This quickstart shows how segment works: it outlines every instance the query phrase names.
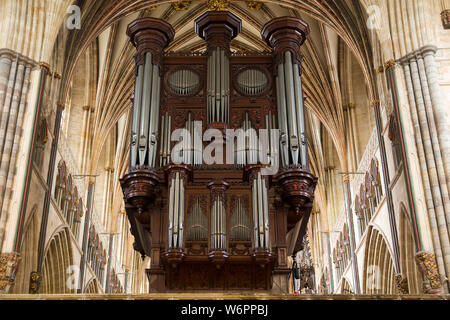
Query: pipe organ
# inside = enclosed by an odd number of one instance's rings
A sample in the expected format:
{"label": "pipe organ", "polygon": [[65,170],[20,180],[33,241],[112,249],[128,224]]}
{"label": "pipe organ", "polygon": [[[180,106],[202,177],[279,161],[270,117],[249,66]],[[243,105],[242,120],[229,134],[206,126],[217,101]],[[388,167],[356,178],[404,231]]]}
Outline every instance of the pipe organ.
{"label": "pipe organ", "polygon": [[[135,89],[132,97],[133,105],[129,171],[121,180],[127,214],[135,240],[134,247],[141,255],[150,257],[151,264],[147,272],[151,292],[209,290],[270,291],[276,293],[288,291],[288,274],[287,257],[300,250],[311,210],[316,179],[309,170],[302,84],[302,59],[300,49],[309,32],[308,26],[300,19],[288,17],[273,19],[262,28],[262,37],[274,51],[270,54],[256,53],[238,53],[230,51],[230,42],[241,32],[241,20],[228,11],[206,12],[194,21],[195,31],[206,43],[206,51],[202,53],[165,53],[165,49],[174,38],[175,32],[168,22],[153,18],[139,18],[128,25],[127,34],[137,51],[135,58]],[[208,161],[207,156],[213,157],[215,161]]]}

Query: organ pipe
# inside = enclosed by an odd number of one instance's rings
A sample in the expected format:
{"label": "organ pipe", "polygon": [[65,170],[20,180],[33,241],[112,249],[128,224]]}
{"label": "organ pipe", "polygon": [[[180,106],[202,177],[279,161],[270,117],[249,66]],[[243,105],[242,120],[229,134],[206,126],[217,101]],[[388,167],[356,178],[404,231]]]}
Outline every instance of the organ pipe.
{"label": "organ pipe", "polygon": [[308,167],[308,159],[306,137],[306,132],[303,97],[302,84],[300,73],[300,66],[293,62],[292,54],[290,51],[286,51],[283,56],[284,60],[278,66],[278,74],[276,80],[277,97],[279,118],[279,125],[281,133],[280,140],[281,157],[283,166],[296,165],[300,164],[306,168]]}
{"label": "organ pipe", "polygon": [[254,242],[254,247],[257,249],[270,249],[269,238],[269,226],[268,203],[268,197],[266,180],[262,176],[259,170],[254,177],[252,183],[253,223],[253,228],[254,232],[253,236]]}
{"label": "organ pipe", "polygon": [[300,68],[298,64],[294,64],[294,72],[295,92],[294,90],[295,95],[297,115],[297,122],[299,126],[299,132],[300,138],[299,140],[301,148],[301,164],[306,167],[308,167],[307,145],[306,136],[306,131],[304,110],[304,106],[302,86],[302,81],[300,75]]}
{"label": "organ pipe", "polygon": [[224,49],[217,47],[210,55],[208,58],[207,85],[207,101],[208,123],[227,123],[229,118],[229,96],[230,92],[229,83],[229,70],[230,68],[229,59]]}
{"label": "organ pipe", "polygon": [[244,210],[240,198],[238,198],[236,207],[232,216],[230,219],[230,240],[246,241],[250,240],[249,233],[249,223],[247,215]]}
{"label": "organ pipe", "polygon": [[140,111],[142,91],[143,76],[144,72],[143,69],[143,65],[138,66],[138,74],[136,78],[134,97],[134,102],[132,124],[132,128],[131,139],[132,137],[131,146],[131,165],[132,167],[136,166],[137,158],[138,147],[139,127]]}
{"label": "organ pipe", "polygon": [[201,198],[197,197],[196,201],[192,208],[192,210],[186,221],[187,232],[187,236],[186,240],[191,241],[200,241],[207,240],[208,223],[207,218],[203,212],[200,203],[200,199]]}
{"label": "organ pipe", "polygon": [[160,165],[161,167],[165,166],[170,163],[170,158],[171,154],[170,149],[171,143],[170,145],[171,129],[171,116],[170,116],[167,111],[161,118],[161,134],[160,157]]}
{"label": "organ pipe", "polygon": [[169,248],[183,248],[184,228],[184,206],[185,184],[185,178],[179,172],[175,172],[172,176],[170,181],[169,196],[170,201],[169,204],[169,225],[168,229],[169,243]]}
{"label": "organ pipe", "polygon": [[144,61],[138,68],[138,73],[136,79],[134,98],[133,116],[131,144],[131,155],[130,159],[132,167],[145,165],[154,168],[156,164],[157,141],[159,116],[160,92],[161,81],[159,71],[159,66],[153,63],[153,57],[151,52],[146,52]]}
{"label": "organ pipe", "polygon": [[224,200],[224,195],[225,191],[230,185],[224,181],[212,181],[208,186],[211,190],[212,201],[211,212],[211,250],[216,251],[225,251],[227,247],[226,236],[226,212]]}

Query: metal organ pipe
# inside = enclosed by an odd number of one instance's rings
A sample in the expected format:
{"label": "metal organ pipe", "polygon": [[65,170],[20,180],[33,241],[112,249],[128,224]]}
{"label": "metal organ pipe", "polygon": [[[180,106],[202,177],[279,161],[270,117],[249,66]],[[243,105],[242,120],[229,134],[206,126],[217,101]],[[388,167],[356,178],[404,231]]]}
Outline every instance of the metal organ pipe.
{"label": "metal organ pipe", "polygon": [[229,96],[230,92],[229,83],[229,59],[224,49],[218,47],[213,50],[208,58],[207,84],[208,102],[207,108],[208,114],[208,119],[209,123],[227,123],[229,118]]}
{"label": "metal organ pipe", "polygon": [[167,113],[167,112],[162,116],[161,121],[161,140],[159,153],[160,157],[159,163],[160,167],[164,166],[163,163],[165,147],[165,128],[166,124],[165,121]]}
{"label": "metal organ pipe", "polygon": [[214,67],[216,71],[215,72],[215,77],[216,75],[215,82],[215,107],[216,119],[220,121],[221,117],[221,105],[220,101],[221,95],[221,91],[220,74],[221,76],[220,67],[220,50],[219,46],[216,50],[215,59],[215,63]]}
{"label": "metal organ pipe", "polygon": [[226,213],[224,203],[220,196],[216,196],[214,200],[212,208],[211,223],[211,243],[212,249],[222,249],[222,250],[226,249]]}
{"label": "metal organ pipe", "polygon": [[211,112],[210,120],[211,122],[215,122],[216,116],[215,109],[216,111],[216,102],[215,104],[216,96],[216,51],[213,51],[210,59],[212,60],[211,63],[211,70],[210,68],[211,73],[211,77],[210,81],[209,86],[211,86],[211,95],[209,109],[210,114]]}
{"label": "metal organ pipe", "polygon": [[[138,68],[134,97],[131,150],[131,155],[130,159],[132,167],[146,165],[152,168],[156,166],[157,141],[159,120],[160,98],[160,93],[161,81],[159,73],[159,66],[152,62],[153,57],[151,52],[146,52],[144,61]],[[162,137],[162,143],[168,141],[167,137]],[[159,160],[162,164],[163,159]],[[163,122],[162,128],[165,127]]]}
{"label": "metal organ pipe", "polygon": [[217,248],[216,239],[217,236],[216,235],[217,230],[216,221],[217,214],[216,209],[216,202],[214,201],[212,209],[211,226],[211,244],[213,249]]}
{"label": "metal organ pipe", "polygon": [[175,172],[171,179],[171,185],[169,191],[170,195],[169,196],[170,201],[169,206],[169,227],[168,231],[169,243],[169,248],[183,248],[184,215],[184,207],[185,209],[184,200],[185,188],[184,186],[185,180],[180,174],[180,172]]}
{"label": "metal organ pipe", "polygon": [[283,166],[289,165],[290,161],[289,160],[289,131],[287,127],[287,123],[288,123],[287,119],[286,98],[286,92],[284,78],[284,68],[282,63],[278,67],[277,90],[277,94],[279,97],[279,124],[281,132],[280,146],[281,152],[283,156]]}
{"label": "metal organ pipe", "polygon": [[285,60],[284,64],[285,72],[285,83],[287,107],[288,121],[290,133],[289,136],[291,153],[293,162],[293,164],[298,164],[299,145],[298,140],[297,119],[295,107],[296,106],[295,101],[294,88],[293,69],[291,52],[287,51],[285,54]]}
{"label": "metal organ pipe", "polygon": [[258,205],[258,230],[260,241],[260,247],[263,247],[264,241],[264,229],[263,212],[263,208],[264,206],[263,201],[263,197],[262,186],[261,177],[260,173],[258,173],[257,180],[257,185]]}
{"label": "metal organ pipe", "polygon": [[203,213],[200,204],[200,199],[197,197],[196,201],[189,216],[186,221],[187,231],[187,238],[186,240],[190,241],[195,240],[193,241],[205,240],[205,236],[204,231],[208,229],[206,216]]}
{"label": "metal organ pipe", "polygon": [[173,214],[174,216],[174,199],[175,195],[174,190],[175,185],[174,183],[174,179],[172,178],[170,183],[169,194],[169,221],[168,232],[169,248],[173,248],[174,244],[173,243],[173,231],[174,225],[173,223],[174,219]]}
{"label": "metal organ pipe", "polygon": [[282,166],[295,165],[301,164],[306,167],[308,166],[308,160],[306,138],[306,132],[303,97],[302,84],[300,73],[300,68],[297,63],[293,64],[292,54],[289,50],[284,53],[284,61],[278,65],[278,75],[276,79],[277,91],[277,97],[279,116],[279,124],[281,132],[280,143]]}
{"label": "metal organ pipe", "polygon": [[297,117],[298,117],[297,121],[299,128],[300,137],[301,155],[301,165],[308,168],[307,146],[306,135],[306,131],[304,111],[304,106],[302,86],[302,82],[300,74],[300,67],[297,63],[294,66],[295,94],[297,103],[296,107],[297,113]]}
{"label": "metal organ pipe", "polygon": [[152,60],[152,55],[149,51],[145,56],[144,73],[143,94],[143,98],[141,106],[140,130],[139,143],[139,165],[144,165],[145,164],[148,142],[148,137],[147,137],[149,125],[149,116],[151,104],[150,100],[152,91],[152,73],[153,69]]}
{"label": "metal organ pipe", "polygon": [[269,248],[269,230],[268,201],[268,186],[266,185],[266,181],[264,178],[262,181],[263,205],[263,210],[264,230],[264,248],[270,249]]}
{"label": "metal organ pipe", "polygon": [[252,201],[253,221],[254,225],[253,229],[254,239],[254,245],[256,248],[260,246],[259,239],[259,234],[258,227],[259,229],[258,216],[258,197],[257,192],[256,179],[254,179],[252,185]]}
{"label": "metal organ pipe", "polygon": [[256,175],[253,179],[252,186],[253,220],[253,227],[254,233],[253,237],[254,243],[254,247],[258,249],[265,249],[270,250],[269,245],[269,227],[268,204],[268,197],[266,181],[262,176],[260,171]]}
{"label": "metal organ pipe", "polygon": [[178,233],[178,224],[180,211],[179,208],[179,198],[180,194],[179,179],[179,173],[177,172],[176,171],[174,180],[175,184],[174,193],[174,199],[175,201],[174,206],[174,210],[173,214],[174,218],[173,239],[174,248],[175,247],[177,247]]}
{"label": "metal organ pipe", "polygon": [[158,125],[160,104],[160,90],[161,80],[159,74],[159,66],[155,65],[153,66],[152,87],[152,95],[151,102],[152,110],[150,116],[149,138],[149,159],[148,159],[150,167],[155,167],[156,165],[157,136],[158,134]]}
{"label": "metal organ pipe", "polygon": [[220,50],[220,75],[221,79],[220,94],[220,100],[221,118],[224,123],[225,117],[225,108],[224,104],[225,94],[225,55],[223,50]]}
{"label": "metal organ pipe", "polygon": [[139,132],[140,114],[140,110],[142,95],[143,76],[144,74],[143,65],[138,66],[138,74],[136,79],[134,97],[133,117],[132,121],[131,148],[131,154],[130,158],[132,167],[136,166],[138,156],[139,142]]}

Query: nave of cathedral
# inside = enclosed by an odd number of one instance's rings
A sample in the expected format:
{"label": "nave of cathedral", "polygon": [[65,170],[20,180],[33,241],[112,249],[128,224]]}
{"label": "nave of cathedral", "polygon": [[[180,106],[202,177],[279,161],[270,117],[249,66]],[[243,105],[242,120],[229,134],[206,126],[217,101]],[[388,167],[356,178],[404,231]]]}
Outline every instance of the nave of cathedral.
{"label": "nave of cathedral", "polygon": [[448,295],[450,288],[450,107],[450,0],[279,0],[32,0],[0,0],[0,294],[57,294],[238,293],[285,295]]}

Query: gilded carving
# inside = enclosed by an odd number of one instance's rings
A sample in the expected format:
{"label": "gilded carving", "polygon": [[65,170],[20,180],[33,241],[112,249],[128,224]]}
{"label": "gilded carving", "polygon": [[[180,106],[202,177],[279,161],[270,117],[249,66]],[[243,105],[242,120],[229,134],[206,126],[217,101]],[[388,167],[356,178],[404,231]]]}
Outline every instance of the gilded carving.
{"label": "gilded carving", "polygon": [[399,274],[395,276],[396,285],[398,290],[399,295],[400,294],[409,294],[409,290],[407,278],[402,276],[403,275]]}
{"label": "gilded carving", "polygon": [[177,11],[183,11],[188,10],[192,2],[193,1],[187,0],[183,0],[175,2],[172,3],[172,7]]}
{"label": "gilded carving", "polygon": [[224,11],[228,9],[229,4],[229,0],[207,0],[207,5],[210,10],[217,11]]}
{"label": "gilded carving", "polygon": [[262,2],[258,1],[247,1],[247,6],[249,10],[253,11],[257,11],[261,9],[263,4]]}
{"label": "gilded carving", "polygon": [[439,293],[442,286],[441,280],[436,262],[436,258],[434,253],[420,252],[416,254],[416,261],[420,268],[424,277],[423,289],[425,293],[434,294]]}
{"label": "gilded carving", "polygon": [[9,293],[14,285],[15,276],[21,259],[19,253],[2,253],[0,256],[0,293]]}
{"label": "gilded carving", "polygon": [[36,272],[32,272],[30,275],[30,282],[29,293],[32,294],[37,294],[39,290],[40,286],[41,279],[41,275]]}

